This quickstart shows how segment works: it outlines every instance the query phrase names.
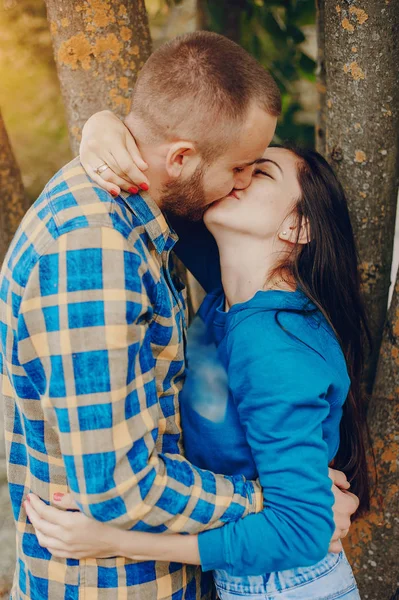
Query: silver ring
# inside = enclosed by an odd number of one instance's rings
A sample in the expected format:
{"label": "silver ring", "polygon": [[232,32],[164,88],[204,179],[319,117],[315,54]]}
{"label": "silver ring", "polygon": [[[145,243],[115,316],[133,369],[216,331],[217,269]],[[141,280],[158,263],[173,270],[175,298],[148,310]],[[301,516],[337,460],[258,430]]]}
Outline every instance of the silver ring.
{"label": "silver ring", "polygon": [[99,175],[103,172],[109,168],[110,168],[106,163],[102,163],[102,164],[93,170]]}

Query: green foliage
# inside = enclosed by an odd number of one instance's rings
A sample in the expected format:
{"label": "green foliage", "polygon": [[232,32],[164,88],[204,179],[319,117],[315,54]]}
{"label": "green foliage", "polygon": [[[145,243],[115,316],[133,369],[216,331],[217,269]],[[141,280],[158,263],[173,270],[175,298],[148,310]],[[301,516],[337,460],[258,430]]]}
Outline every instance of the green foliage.
{"label": "green foliage", "polygon": [[301,78],[315,83],[315,61],[304,52],[301,46],[305,40],[302,27],[315,24],[315,0],[203,0],[202,6],[205,17],[204,28],[227,35],[236,41],[259,60],[273,75],[281,90],[283,102],[283,112],[277,132],[279,140],[289,139],[308,146],[314,146],[314,125],[297,122],[296,118],[302,108],[296,84]]}

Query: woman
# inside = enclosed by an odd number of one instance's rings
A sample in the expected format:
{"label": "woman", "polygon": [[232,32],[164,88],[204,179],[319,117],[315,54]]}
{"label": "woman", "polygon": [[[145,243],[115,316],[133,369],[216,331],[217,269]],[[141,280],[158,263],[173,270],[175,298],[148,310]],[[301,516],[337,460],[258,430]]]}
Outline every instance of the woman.
{"label": "woman", "polygon": [[356,253],[346,200],[342,189],[326,161],[315,152],[281,147],[266,150],[265,163],[255,170],[251,185],[210,206],[203,222],[218,243],[222,288],[210,290],[190,328],[188,343],[188,374],[181,400],[186,455],[196,466],[231,475],[237,473],[260,478],[266,500],[263,512],[224,527],[195,536],[165,535],[119,531],[77,513],[63,513],[32,496],[25,509],[38,534],[39,542],[59,557],[127,556],[135,560],[162,560],[201,564],[204,570],[213,570],[218,593],[222,600],[232,600],[238,596],[316,600],[338,598],[359,599],[355,581],[344,554],[326,554],[333,530],[331,485],[327,466],[332,462],[346,473],[363,509],[368,508],[368,491],[363,434],[363,415],[359,381],[362,369],[362,340],[367,330],[360,295]]}

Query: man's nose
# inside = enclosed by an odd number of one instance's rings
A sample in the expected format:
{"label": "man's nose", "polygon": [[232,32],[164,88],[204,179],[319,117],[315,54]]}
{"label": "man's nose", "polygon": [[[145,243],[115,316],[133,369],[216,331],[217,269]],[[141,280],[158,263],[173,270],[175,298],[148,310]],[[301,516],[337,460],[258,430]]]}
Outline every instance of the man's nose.
{"label": "man's nose", "polygon": [[243,170],[243,171],[236,174],[235,181],[235,188],[241,190],[243,190],[247,188],[250,184],[252,179],[253,171],[254,170],[252,165]]}

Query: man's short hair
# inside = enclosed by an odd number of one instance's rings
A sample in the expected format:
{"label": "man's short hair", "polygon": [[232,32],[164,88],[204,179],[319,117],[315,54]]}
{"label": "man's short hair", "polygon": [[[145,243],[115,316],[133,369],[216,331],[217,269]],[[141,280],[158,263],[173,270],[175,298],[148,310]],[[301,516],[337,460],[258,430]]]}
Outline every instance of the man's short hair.
{"label": "man's short hair", "polygon": [[143,67],[135,87],[132,100],[132,112],[145,125],[146,133],[154,141],[184,139],[195,143],[203,156],[211,157],[221,153],[238,133],[251,105],[255,103],[273,117],[281,113],[281,98],[277,85],[269,73],[249,54],[241,47],[224,36],[204,31],[199,31],[181,36],[163,45],[154,52]]}

